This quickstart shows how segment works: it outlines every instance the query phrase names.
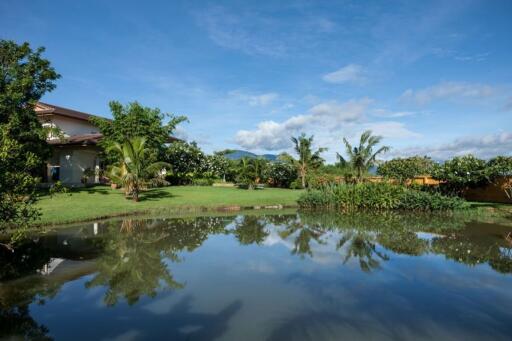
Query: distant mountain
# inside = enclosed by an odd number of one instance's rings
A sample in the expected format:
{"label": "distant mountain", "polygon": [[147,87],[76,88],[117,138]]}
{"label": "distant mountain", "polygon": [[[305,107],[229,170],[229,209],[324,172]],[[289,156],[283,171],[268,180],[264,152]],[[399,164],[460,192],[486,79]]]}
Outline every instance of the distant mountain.
{"label": "distant mountain", "polygon": [[277,155],[272,154],[268,154],[258,155],[254,153],[242,150],[233,150],[228,153],[225,154],[226,158],[233,160],[238,160],[244,158],[244,157],[249,158],[262,158],[266,159],[270,161],[274,161],[277,159]]}

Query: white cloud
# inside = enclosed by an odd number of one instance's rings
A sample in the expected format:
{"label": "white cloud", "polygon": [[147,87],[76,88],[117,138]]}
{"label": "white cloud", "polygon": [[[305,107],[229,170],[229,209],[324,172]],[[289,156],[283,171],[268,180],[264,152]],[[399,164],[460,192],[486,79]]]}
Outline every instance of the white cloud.
{"label": "white cloud", "polygon": [[272,103],[280,96],[276,93],[272,92],[259,94],[255,94],[247,93],[243,91],[239,90],[233,90],[228,93],[228,95],[236,100],[246,102],[251,106],[266,106]]}
{"label": "white cloud", "polygon": [[417,112],[413,111],[396,111],[396,112],[385,109],[379,108],[374,110],[373,110],[372,114],[375,116],[380,117],[393,118],[397,118],[411,116],[418,114]]}
{"label": "white cloud", "polygon": [[435,159],[442,160],[448,159],[454,156],[458,156],[468,154],[472,154],[481,158],[488,158],[500,155],[512,155],[512,132],[503,132],[499,133],[480,136],[470,136],[456,139],[452,142],[433,146],[421,147],[413,147],[396,150],[388,155],[391,156],[428,155]]}
{"label": "white cloud", "polygon": [[408,130],[404,124],[400,122],[388,121],[383,122],[376,122],[368,123],[364,125],[364,130],[372,130],[373,134],[381,136],[385,138],[396,138],[400,139],[407,138],[417,138],[421,137],[421,134]]}
{"label": "white cloud", "polygon": [[361,83],[365,81],[365,72],[362,66],[355,64],[350,64],[341,68],[336,71],[329,73],[323,76],[322,79],[327,82],[332,83],[339,84],[352,82],[353,83]]}
{"label": "white cloud", "polygon": [[423,89],[417,90],[407,89],[402,95],[403,100],[415,102],[420,105],[424,105],[439,99],[459,99],[463,98],[468,99],[480,99],[490,97],[496,94],[496,89],[488,85],[475,83],[457,82],[442,82],[442,83]]}
{"label": "white cloud", "polygon": [[403,123],[391,121],[373,122],[364,122],[365,113],[372,102],[368,97],[356,100],[352,100],[341,103],[331,101],[318,104],[310,108],[306,114],[293,116],[283,122],[267,121],[260,122],[254,130],[239,130],[235,136],[235,142],[245,149],[275,151],[284,150],[291,147],[290,137],[302,132],[315,135],[315,140],[319,145],[335,149],[340,147],[342,136],[351,136],[370,128],[377,134],[391,138],[411,138],[421,136],[407,129]]}

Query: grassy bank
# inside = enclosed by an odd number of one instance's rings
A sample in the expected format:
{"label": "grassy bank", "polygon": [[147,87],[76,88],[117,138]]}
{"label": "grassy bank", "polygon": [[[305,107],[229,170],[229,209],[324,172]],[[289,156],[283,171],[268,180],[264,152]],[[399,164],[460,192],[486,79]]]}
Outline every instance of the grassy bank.
{"label": "grassy bank", "polygon": [[38,223],[43,225],[60,224],[109,217],[155,211],[177,211],[181,209],[212,209],[230,206],[239,206],[243,207],[280,205],[287,206],[295,206],[296,202],[302,191],[296,190],[269,188],[262,190],[243,190],[235,188],[208,187],[177,186],[153,189],[143,193],[138,203],[125,199],[122,190],[113,190],[108,187],[98,187],[75,189],[68,194],[58,194],[53,196],[43,195],[37,203],[37,207],[41,210],[42,216]]}

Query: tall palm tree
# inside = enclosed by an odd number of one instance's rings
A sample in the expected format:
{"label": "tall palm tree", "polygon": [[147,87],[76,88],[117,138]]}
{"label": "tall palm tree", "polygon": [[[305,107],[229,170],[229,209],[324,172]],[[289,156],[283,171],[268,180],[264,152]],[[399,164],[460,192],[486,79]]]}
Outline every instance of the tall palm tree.
{"label": "tall palm tree", "polygon": [[359,146],[353,147],[345,137],[343,139],[348,157],[348,161],[341,155],[337,152],[337,156],[340,165],[348,165],[354,169],[356,173],[356,178],[358,182],[361,182],[365,173],[368,172],[371,167],[375,165],[377,156],[382,153],[386,152],[391,148],[387,146],[383,146],[374,151],[374,149],[381,141],[383,137],[372,135],[372,130],[367,130],[360,136]]}
{"label": "tall palm tree", "polygon": [[295,150],[298,155],[298,160],[294,160],[292,159],[297,168],[299,175],[301,179],[302,187],[305,188],[306,186],[306,177],[308,172],[317,168],[320,167],[324,160],[320,155],[323,152],[327,150],[327,148],[320,148],[314,152],[312,150],[312,144],[314,136],[307,137],[305,133],[303,133],[298,137],[292,137],[291,139],[295,146],[294,145]]}
{"label": "tall palm tree", "polygon": [[123,144],[115,143],[108,150],[115,152],[119,155],[119,162],[111,168],[109,173],[111,177],[121,182],[125,190],[125,195],[131,195],[134,201],[139,201],[139,191],[144,188],[148,180],[156,177],[161,170],[165,168],[170,168],[170,164],[163,162],[148,163],[150,150],[145,147],[147,140],[143,137],[136,137],[126,140]]}

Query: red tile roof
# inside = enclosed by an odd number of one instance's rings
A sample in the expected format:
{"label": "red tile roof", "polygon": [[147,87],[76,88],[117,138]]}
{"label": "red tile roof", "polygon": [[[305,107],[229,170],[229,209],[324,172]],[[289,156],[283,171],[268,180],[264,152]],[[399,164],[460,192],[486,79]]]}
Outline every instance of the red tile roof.
{"label": "red tile roof", "polygon": [[54,105],[41,102],[38,102],[36,105],[35,110],[37,114],[42,116],[47,115],[59,115],[73,118],[82,120],[89,121],[91,117],[98,117],[103,118],[109,120],[109,119],[102,117],[82,112],[62,107]]}

